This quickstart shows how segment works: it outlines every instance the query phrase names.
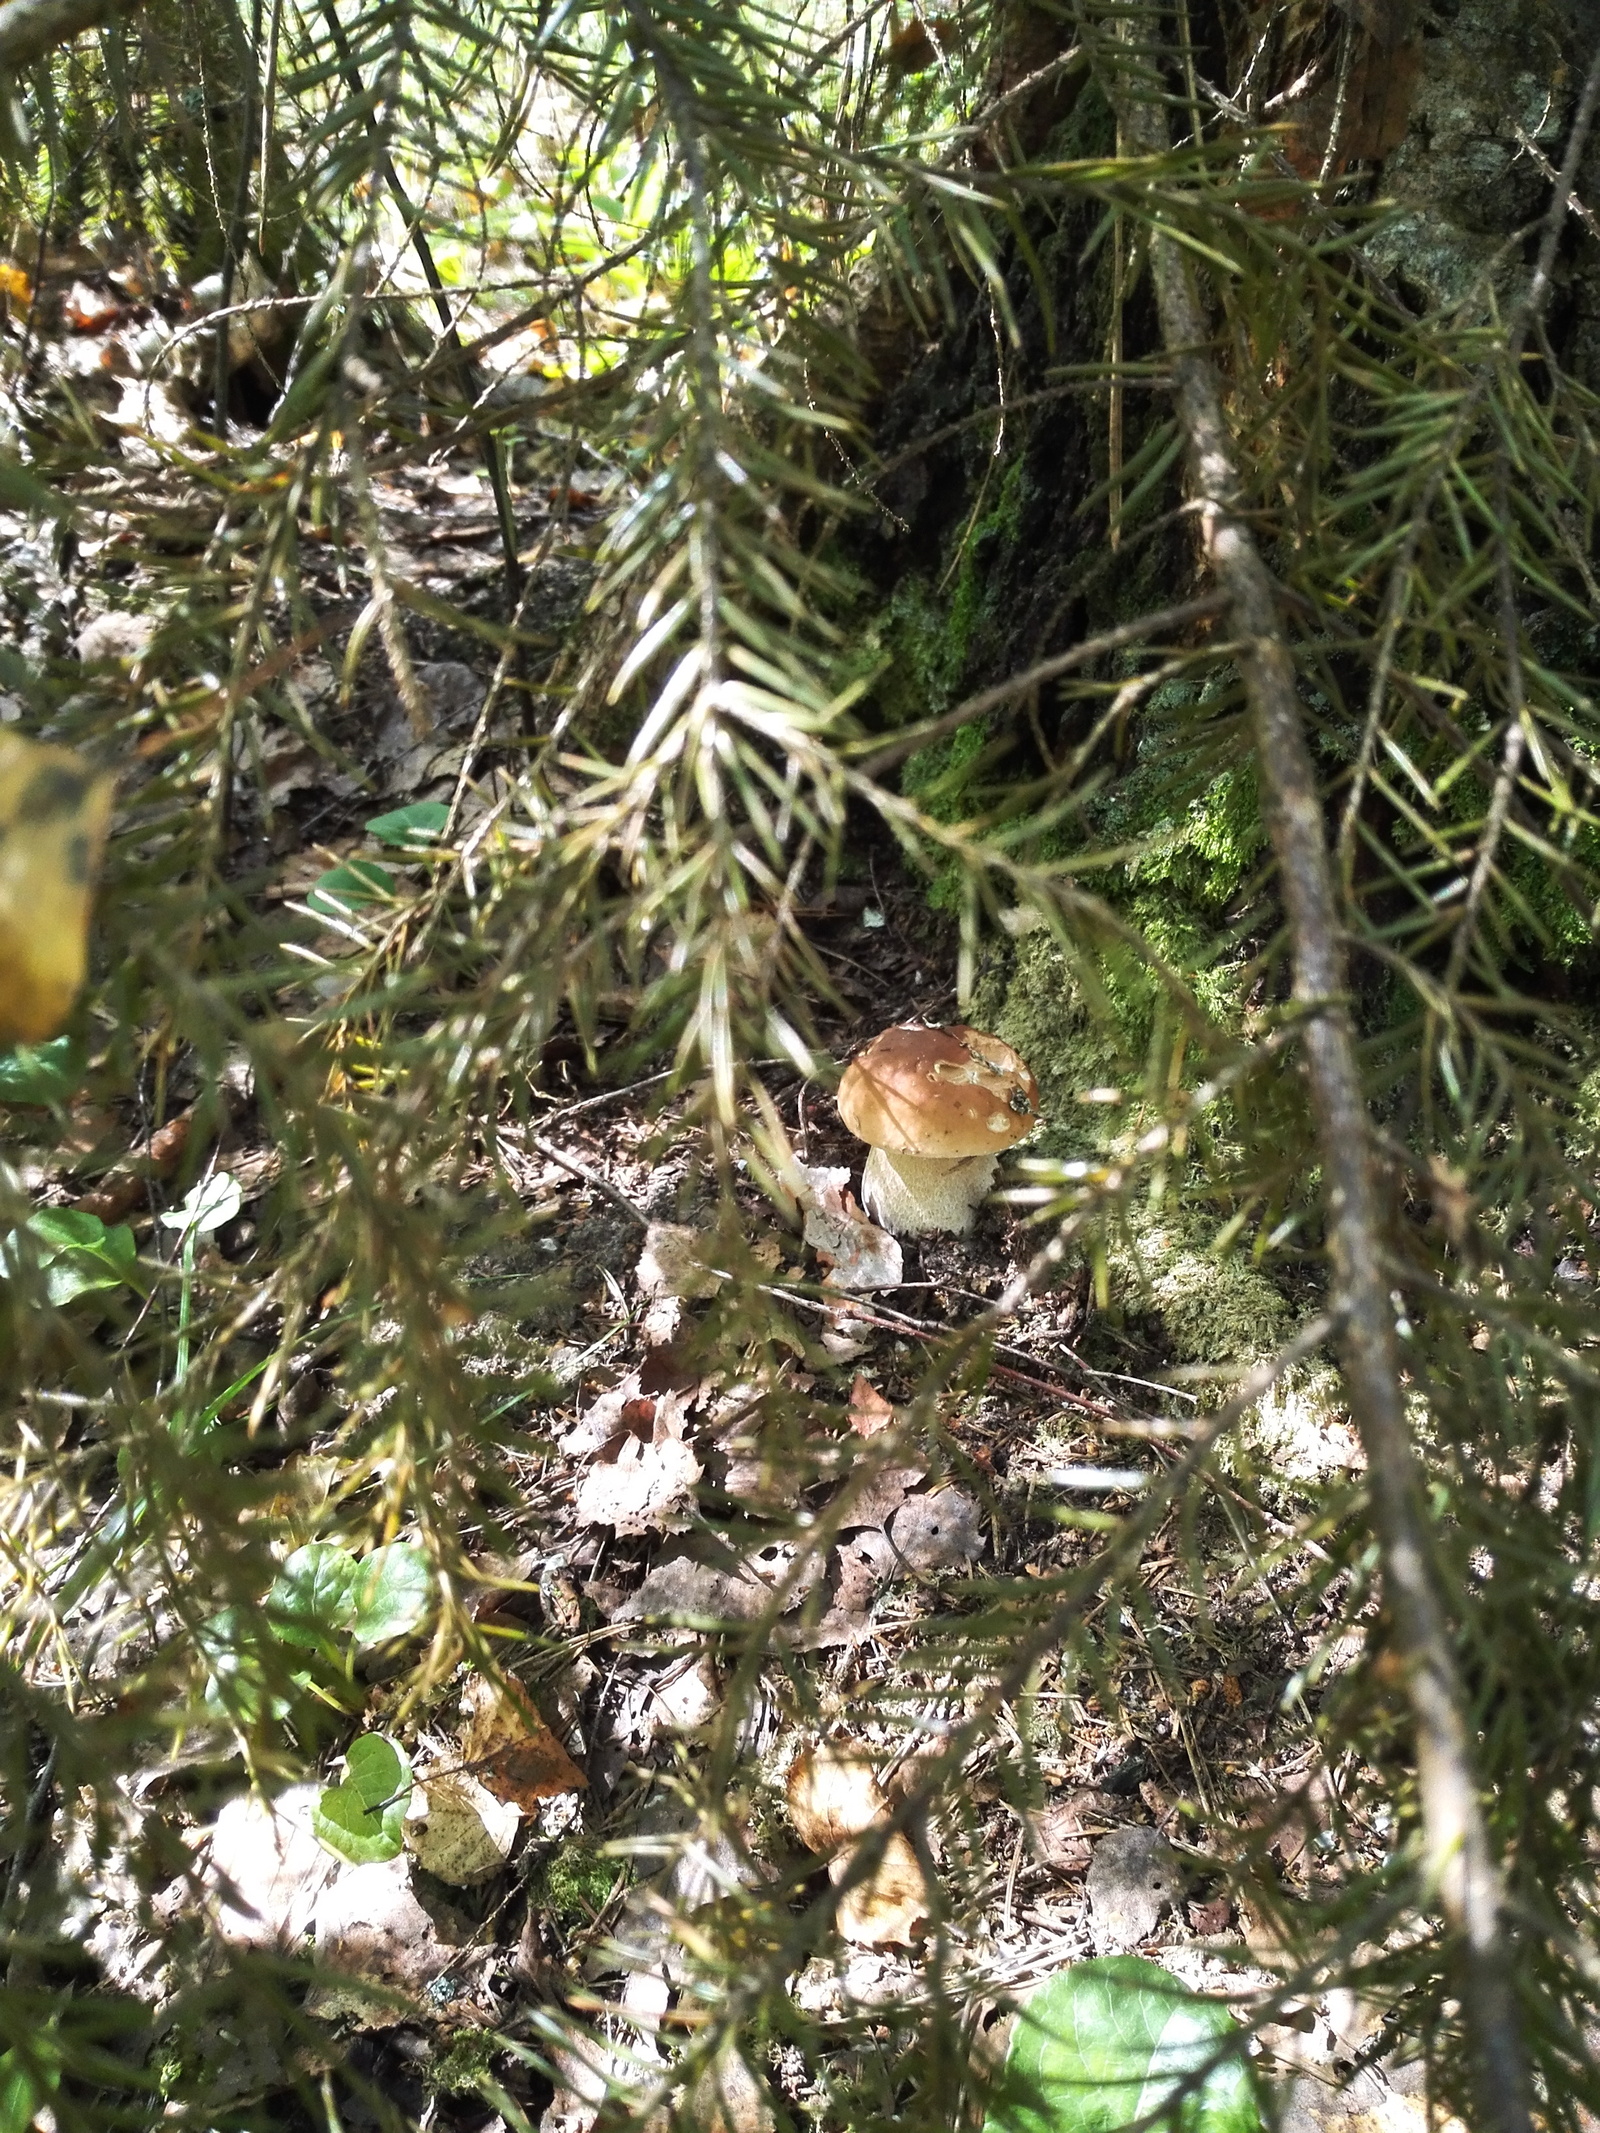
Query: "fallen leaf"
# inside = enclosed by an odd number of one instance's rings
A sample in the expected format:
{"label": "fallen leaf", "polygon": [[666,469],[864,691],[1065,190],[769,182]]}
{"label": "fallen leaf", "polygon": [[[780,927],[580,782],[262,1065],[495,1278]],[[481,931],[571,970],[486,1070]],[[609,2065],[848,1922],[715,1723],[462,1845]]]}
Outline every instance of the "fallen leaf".
{"label": "fallen leaf", "polygon": [[688,2120],[700,2133],[774,2133],[778,2122],[764,2086],[734,2047],[729,2044],[693,2083],[685,2100]]}
{"label": "fallen leaf", "polygon": [[77,754],[0,730],[0,1046],[43,1041],[58,1035],[85,980],[93,883],[110,816],[112,783]]}
{"label": "fallen leaf", "polygon": [[[661,1372],[654,1373],[647,1389],[640,1370],[627,1372],[618,1384],[599,1396],[572,1429],[559,1439],[559,1449],[569,1457],[588,1457],[618,1450],[627,1434],[646,1442],[664,1436],[682,1438],[697,1391],[697,1381],[672,1386]],[[643,1368],[649,1373],[651,1358]]]}
{"label": "fallen leaf", "polygon": [[316,1904],[315,1949],[318,1967],[343,1973],[355,1984],[379,1989],[363,1991],[337,1983],[318,1984],[307,2001],[307,2011],[323,2019],[349,2015],[360,2028],[392,2027],[408,2018],[409,2010],[385,1997],[390,1991],[415,1996],[462,1958],[462,1948],[452,1935],[445,1934],[413,1890],[408,1859],[402,1855],[393,1860],[345,1869],[324,1891]]}
{"label": "fallen leaf", "polygon": [[926,1573],[962,1567],[982,1554],[979,1505],[964,1491],[955,1487],[946,1487],[921,1496],[909,1496],[895,1513],[887,1529],[896,1551],[911,1569]]}
{"label": "fallen leaf", "polygon": [[803,1551],[792,1543],[776,1542],[732,1560],[727,1569],[682,1555],[654,1567],[637,1592],[612,1615],[614,1622],[682,1618],[720,1622],[747,1622],[757,1619],[770,1608],[774,1594],[800,1563],[782,1611],[789,1612],[821,1578],[824,1567],[813,1551]]}
{"label": "fallen leaf", "polygon": [[1080,1793],[1050,1804],[1028,1818],[1028,1832],[1033,1852],[1042,1864],[1059,1873],[1076,1873],[1084,1871],[1090,1865],[1093,1849],[1086,1827],[1097,1818],[1095,1809],[1085,1804],[1094,1796]]}
{"label": "fallen leaf", "polygon": [[311,1929],[320,1897],[341,1868],[316,1840],[310,1817],[322,1789],[315,1783],[290,1787],[271,1801],[248,1793],[227,1802],[208,1831],[202,1879],[203,1904],[221,1938],[233,1944],[283,1953],[297,1948]]}
{"label": "fallen leaf", "polygon": [[844,1539],[830,1556],[828,1570],[830,1597],[826,1610],[814,1624],[800,1627],[792,1638],[794,1649],[822,1649],[850,1643],[868,1634],[871,1628],[870,1604],[883,1583],[894,1574],[896,1566],[892,1545],[880,1530],[869,1527]]}
{"label": "fallen leaf", "polygon": [[504,1865],[513,1847],[520,1817],[517,1807],[504,1803],[467,1772],[451,1771],[428,1777],[415,1786],[403,1829],[406,1848],[425,1870],[452,1886],[471,1886],[494,1877]]}
{"label": "fallen leaf", "polygon": [[865,1481],[847,1497],[842,1523],[846,1527],[874,1527],[887,1530],[895,1516],[925,1477],[925,1471],[917,1466],[887,1468]]}
{"label": "fallen leaf", "polygon": [[[856,1842],[888,1820],[888,1805],[868,1761],[826,1744],[803,1752],[790,1771],[786,1791],[791,1822],[806,1848],[829,1856],[829,1877],[837,1885],[848,1876]],[[930,1906],[922,1869],[910,1841],[902,1831],[891,1831],[871,1872],[844,1890],[835,1913],[842,1937],[864,1946],[912,1945],[930,1916]]]}
{"label": "fallen leaf", "polygon": [[864,1438],[871,1438],[891,1426],[895,1418],[894,1406],[861,1374],[857,1373],[852,1383],[848,1411],[848,1417],[852,1431]]}
{"label": "fallen leaf", "polygon": [[1096,1844],[1087,1879],[1093,1941],[1098,1954],[1125,1952],[1151,1936],[1162,1916],[1175,1907],[1183,1892],[1183,1870],[1178,1856],[1156,1830],[1143,1826],[1115,1830]]}
{"label": "fallen leaf", "polygon": [[73,284],[63,302],[62,320],[70,330],[83,333],[99,332],[114,324],[121,318],[126,307],[116,299],[93,289],[86,282],[78,281]]}
{"label": "fallen leaf", "polygon": [[513,1681],[496,1682],[475,1673],[464,1687],[461,1702],[466,1722],[460,1737],[461,1754],[472,1776],[498,1800],[529,1812],[542,1800],[585,1788],[588,1781],[522,1687]]}
{"label": "fallen leaf", "polygon": [[703,1652],[680,1661],[653,1684],[651,1694],[652,1716],[664,1731],[689,1732],[707,1724],[720,1707],[723,1697],[715,1663],[709,1654]]}
{"label": "fallen leaf", "polygon": [[898,1240],[869,1220],[846,1189],[850,1170],[818,1166],[799,1166],[806,1184],[800,1198],[804,1213],[803,1239],[830,1265],[824,1280],[827,1286],[858,1292],[898,1286],[903,1278],[903,1254]]}
{"label": "fallen leaf", "polygon": [[686,1443],[670,1437],[658,1443],[643,1444],[631,1437],[625,1440],[615,1458],[596,1463],[581,1479],[573,1502],[574,1515],[581,1525],[610,1525],[619,1537],[679,1529],[690,1523],[694,1487],[703,1472],[700,1463]]}
{"label": "fallen leaf", "polygon": [[722,1278],[705,1264],[701,1256],[711,1241],[687,1226],[653,1222],[647,1227],[645,1245],[635,1271],[640,1290],[646,1297],[697,1300],[713,1295]]}

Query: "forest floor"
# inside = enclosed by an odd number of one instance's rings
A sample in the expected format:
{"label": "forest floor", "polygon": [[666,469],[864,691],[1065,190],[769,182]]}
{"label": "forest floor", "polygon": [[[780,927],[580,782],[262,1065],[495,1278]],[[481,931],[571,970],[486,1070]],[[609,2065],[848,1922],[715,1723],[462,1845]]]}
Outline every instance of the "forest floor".
{"label": "forest floor", "polygon": [[[667,1925],[764,1876],[796,1910],[828,1889],[826,1842],[881,1820],[967,1706],[960,1627],[1013,1581],[1060,1576],[1184,1446],[1198,1408],[1135,1296],[1099,1309],[1082,1267],[1022,1302],[983,1364],[927,1402],[927,1357],[1003,1292],[1039,1242],[1018,1212],[991,1204],[968,1237],[907,1240],[897,1278],[860,1267],[876,1248],[853,1202],[861,1157],[823,1089],[780,1067],[767,1082],[817,1194],[807,1229],[745,1182],[721,1210],[707,1143],[657,1070],[615,1086],[568,1029],[531,1066],[527,1103],[461,1183],[492,1198],[503,1240],[468,1264],[460,1343],[500,1414],[500,1500],[464,1544],[484,1576],[472,1607],[525,1701],[462,1667],[417,1698],[374,1663],[361,1725],[386,1729],[434,1791],[398,1857],[355,1864],[317,1844],[310,1816],[358,1728],[327,1744],[320,1769],[273,1797],[195,1789],[182,1752],[127,1771],[115,1844],[92,1846],[63,1805],[63,1909],[105,1983],[157,2013],[218,1946],[317,1958],[313,2028],[210,2039],[216,2108],[237,2113],[342,2060],[371,2084],[340,2102],[346,2128],[382,2123],[381,2098],[428,2127],[584,2133],[610,2081],[644,2089],[684,1990],[683,1954]],[[1125,1617],[1106,1679],[1039,1677],[1024,1738],[1010,1708],[961,1769],[961,1804],[920,1818],[915,1876],[869,1876],[862,1902],[840,1904],[838,1944],[789,1981],[821,2048],[771,2045],[765,2072],[780,2105],[827,2124],[839,2072],[893,2110],[899,2061],[927,2006],[934,1918],[943,1978],[980,2027],[984,2008],[1087,1955],[1139,1950],[1203,1991],[1259,1995],[1282,1976],[1272,1920],[1230,1890],[1225,1865],[1253,1843],[1285,1888],[1384,1857],[1354,1772],[1324,1767],[1303,1682],[1338,1610],[1290,1611],[1278,1596],[1303,1587],[1293,1507],[1226,1484],[1191,1517],[1177,1506],[1142,1554],[1143,1613]],[[412,628],[433,731],[422,736],[376,654],[342,700],[336,677],[357,599],[333,544],[302,586],[328,635],[293,671],[306,725],[269,722],[237,771],[228,869],[245,895],[332,922],[310,949],[332,960],[371,920],[353,865],[405,864],[367,823],[443,800],[487,810],[515,757],[491,694],[496,655],[465,632]],[[135,672],[161,587],[128,542],[158,499],[169,531],[209,508],[176,461],[126,426],[127,512],[107,496],[97,536],[64,555],[17,517],[7,589],[17,636]],[[820,1027],[837,1062],[895,1020],[955,1018],[954,941],[887,848],[863,845],[851,880],[800,917],[837,990]],[[463,610],[492,608],[499,569],[492,497],[473,451],[372,455],[370,477],[393,568]],[[1389,2133],[1424,2124],[1417,2068],[1396,2067],[1372,2009],[1316,1992],[1281,2005],[1259,2041],[1292,2127],[1366,2115]],[[5,1150],[40,1205],[94,1209],[155,1251],[181,1148],[134,1105],[79,1119],[59,1145]],[[604,471],[524,478],[515,493],[535,623],[557,635],[582,609]],[[255,1217],[280,1157],[246,1088],[207,1162],[239,1183],[239,1210],[205,1248],[258,1277]],[[62,1614],[62,1636],[101,1696],[115,1696],[115,1653],[140,1654],[152,1595],[120,1600],[107,1582]],[[105,350],[142,320],[122,314],[61,341],[60,370],[105,421],[128,389]],[[342,1386],[313,1359],[283,1397],[318,1425],[297,1456],[302,1474],[338,1467]],[[735,1739],[742,1835],[703,1837],[696,1792],[715,1741]],[[617,2056],[556,2043],[550,2016],[581,2019]],[[772,2122],[754,2095],[724,2108],[743,2133]],[[739,1346],[739,1312],[755,1283],[767,1315]],[[163,1841],[166,1878],[130,1869]],[[856,1807],[822,1800],[831,1770]]]}

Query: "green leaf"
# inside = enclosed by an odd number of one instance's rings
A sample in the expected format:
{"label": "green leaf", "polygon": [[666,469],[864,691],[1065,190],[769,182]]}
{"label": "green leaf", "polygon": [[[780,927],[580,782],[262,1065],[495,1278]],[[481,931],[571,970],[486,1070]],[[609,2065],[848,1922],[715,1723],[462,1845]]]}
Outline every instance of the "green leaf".
{"label": "green leaf", "polygon": [[294,1551],[284,1562],[265,1602],[279,1636],[289,1643],[315,1648],[340,1635],[349,1634],[358,1647],[371,1646],[411,1632],[425,1619],[433,1603],[433,1570],[423,1550],[403,1542],[381,1547],[363,1560],[333,1543],[311,1542]]}
{"label": "green leaf", "polygon": [[18,1045],[0,1055],[0,1103],[34,1106],[47,1106],[66,1102],[83,1080],[84,1062],[73,1038],[64,1036],[45,1044],[34,1046]]}
{"label": "green leaf", "polygon": [[0,453],[0,505],[12,510],[70,519],[74,516],[73,504],[64,493],[48,487],[10,454]]}
{"label": "green leaf", "polygon": [[307,897],[307,907],[321,915],[341,918],[364,905],[384,902],[396,894],[397,880],[392,871],[377,861],[354,860],[322,873]]}
{"label": "green leaf", "polygon": [[59,1307],[84,1294],[113,1289],[131,1281],[138,1250],[132,1229],[122,1224],[108,1229],[98,1216],[75,1209],[39,1209],[22,1227],[0,1241],[0,1279],[15,1275],[26,1251],[44,1274],[48,1300]]}
{"label": "green leaf", "polygon": [[349,1625],[358,1646],[370,1646],[410,1633],[425,1619],[433,1603],[433,1568],[421,1548],[401,1543],[379,1548],[361,1563],[351,1595],[352,1614]]}
{"label": "green leaf", "polygon": [[365,829],[383,844],[401,848],[428,843],[442,834],[449,820],[449,808],[446,803],[435,801],[418,801],[366,821]]}
{"label": "green leaf", "polygon": [[324,1789],[312,1814],[312,1828],[320,1843],[339,1856],[357,1865],[396,1858],[402,1849],[402,1824],[412,1785],[409,1764],[401,1751],[387,1737],[371,1733],[357,1738],[346,1755],[346,1777],[342,1783]]}
{"label": "green leaf", "polygon": [[353,1615],[351,1595],[362,1566],[350,1551],[331,1543],[311,1542],[292,1552],[284,1561],[267,1597],[266,1606],[278,1636],[288,1643],[315,1648],[351,1626]]}
{"label": "green leaf", "polygon": [[[1121,1955],[1070,1966],[1044,1982],[1022,2007],[984,2133],[1116,2133],[1170,2107],[1152,2122],[1163,2133],[1260,2133],[1263,2124],[1256,2089],[1237,2023],[1222,2003],[1191,1994],[1169,1971],[1140,1958]],[[1239,2050],[1227,2052],[1190,2088],[1184,2082],[1210,2063],[1230,2037],[1239,2037]]]}
{"label": "green leaf", "polygon": [[60,2085],[59,2053],[52,2037],[44,2036],[31,2063],[14,2047],[0,2055],[0,2133],[28,2133]]}

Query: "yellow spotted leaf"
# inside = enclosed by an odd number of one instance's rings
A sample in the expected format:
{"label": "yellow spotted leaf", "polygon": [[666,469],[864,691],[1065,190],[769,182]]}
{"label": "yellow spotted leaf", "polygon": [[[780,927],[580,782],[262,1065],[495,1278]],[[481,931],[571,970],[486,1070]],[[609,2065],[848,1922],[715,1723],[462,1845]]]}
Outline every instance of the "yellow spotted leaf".
{"label": "yellow spotted leaf", "polygon": [[57,1035],[65,1023],[86,975],[88,930],[94,878],[109,821],[112,783],[76,754],[0,730],[0,1045],[38,1042]]}

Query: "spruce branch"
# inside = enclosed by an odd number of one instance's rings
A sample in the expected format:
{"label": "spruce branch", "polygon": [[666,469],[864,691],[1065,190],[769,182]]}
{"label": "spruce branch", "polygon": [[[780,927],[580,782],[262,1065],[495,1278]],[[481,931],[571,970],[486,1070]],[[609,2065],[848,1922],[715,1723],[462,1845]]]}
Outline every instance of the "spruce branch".
{"label": "spruce branch", "polygon": [[[1456,1938],[1462,2003],[1476,2048],[1475,2082],[1482,2123],[1500,2133],[1527,2133],[1530,2122],[1499,1870],[1478,1796],[1473,1753],[1448,1614],[1437,1585],[1419,1468],[1407,1423],[1385,1267],[1384,1230],[1372,1159],[1372,1134],[1349,1005],[1342,925],[1319,790],[1299,702],[1294,658],[1279,615],[1276,587],[1245,515],[1245,484],[1188,252],[1157,225],[1150,233],[1151,271],[1162,336],[1171,364],[1206,562],[1228,596],[1289,929],[1294,997],[1306,1011],[1300,1031],[1322,1158],[1340,1365],[1369,1468],[1371,1512],[1413,1725],[1422,1811],[1424,1888]],[[1101,74],[1130,153],[1150,160],[1170,153],[1166,112],[1155,83],[1135,75],[1128,49],[1108,40],[1100,49]]]}

